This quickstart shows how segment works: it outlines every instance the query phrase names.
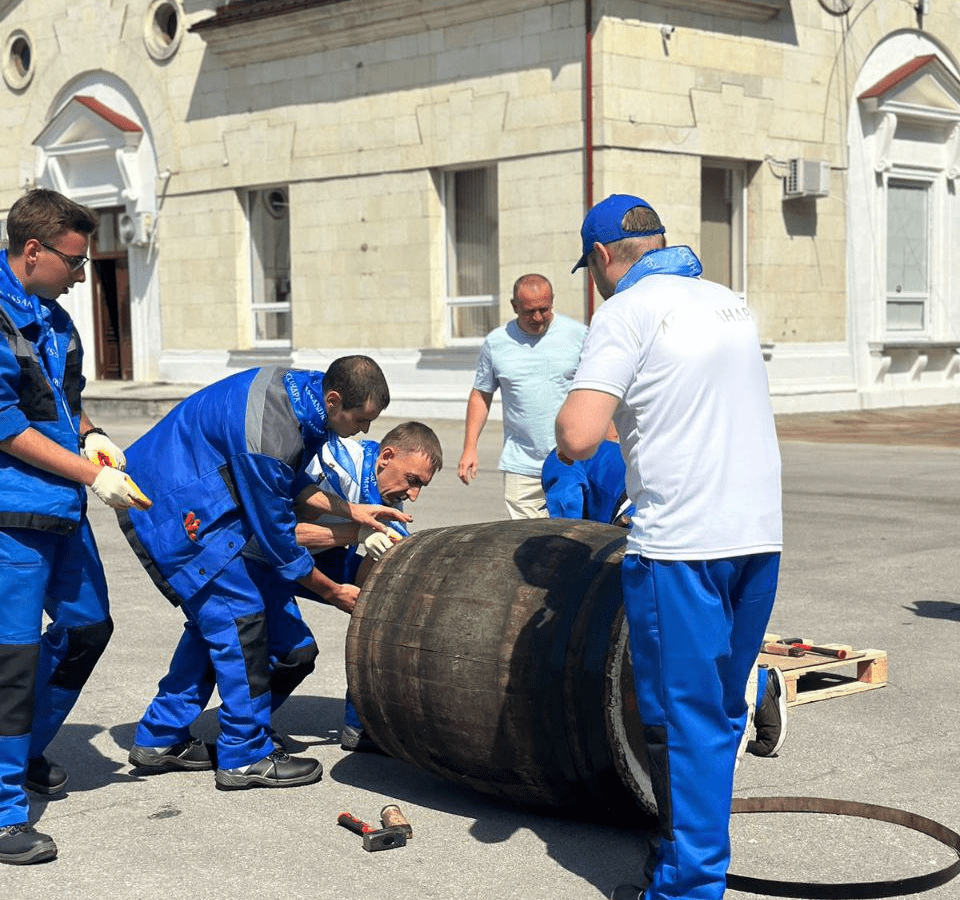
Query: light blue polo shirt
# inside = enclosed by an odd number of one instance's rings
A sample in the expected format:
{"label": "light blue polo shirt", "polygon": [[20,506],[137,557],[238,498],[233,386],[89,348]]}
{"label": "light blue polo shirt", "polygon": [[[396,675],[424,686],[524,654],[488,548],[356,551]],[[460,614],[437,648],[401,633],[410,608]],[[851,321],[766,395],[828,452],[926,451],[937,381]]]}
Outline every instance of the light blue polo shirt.
{"label": "light blue polo shirt", "polygon": [[544,459],[555,446],[555,419],[572,383],[587,330],[586,326],[566,316],[556,313],[546,333],[539,336],[529,335],[513,320],[491,332],[482,345],[474,385],[475,389],[490,394],[500,389],[503,412],[504,444],[499,463],[500,470],[539,478]]}

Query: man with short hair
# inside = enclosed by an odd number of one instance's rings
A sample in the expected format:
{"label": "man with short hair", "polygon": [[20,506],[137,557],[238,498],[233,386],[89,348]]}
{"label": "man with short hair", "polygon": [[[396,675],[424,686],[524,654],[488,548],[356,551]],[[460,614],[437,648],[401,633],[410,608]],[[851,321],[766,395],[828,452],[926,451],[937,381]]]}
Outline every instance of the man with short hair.
{"label": "man with short hair", "polygon": [[[305,488],[300,497],[305,501],[315,489],[333,493],[351,503],[382,503],[402,511],[404,502],[415,502],[442,466],[442,446],[435,432],[423,423],[412,421],[399,424],[389,431],[379,443],[367,440],[348,440],[326,444],[306,471],[316,486]],[[379,560],[386,551],[409,533],[399,522],[392,522],[386,534],[330,516],[314,516],[298,504],[298,512],[302,518],[297,527],[298,542],[312,551],[317,567],[333,579],[362,586],[371,561]],[[345,706],[344,726],[341,735],[341,749],[353,751],[377,749],[367,735],[348,695]]]}
{"label": "man with short hair", "polygon": [[483,342],[473,387],[468,398],[463,449],[458,465],[458,476],[465,485],[478,475],[478,441],[489,414],[494,394],[499,387],[502,399],[504,442],[498,468],[504,472],[504,493],[507,510],[511,519],[548,517],[540,479],[543,460],[555,445],[553,425],[556,414],[568,391],[587,331],[586,326],[553,311],[554,296],[551,284],[543,275],[527,274],[516,280],[511,303],[517,318],[492,331]]}
{"label": "man with short hair", "polygon": [[[349,356],[335,360],[325,373],[275,367],[247,370],[204,388],[182,402],[127,450],[128,465],[157,495],[153,510],[123,515],[121,524],[128,540],[161,592],[184,612],[187,622],[167,675],[138,727],[129,762],[154,771],[211,769],[214,765],[204,744],[191,737],[190,727],[210,699],[214,683],[203,674],[211,666],[221,700],[215,781],[219,790],[306,785],[320,779],[323,769],[316,759],[288,756],[271,734],[271,714],[313,668],[318,648],[295,603],[294,590],[298,585],[348,613],[354,606],[359,589],[333,581],[317,569],[309,552],[296,543],[295,487],[308,462],[330,440],[367,430],[390,400],[381,368],[367,356]],[[380,519],[410,519],[390,507],[357,505],[317,491],[306,502],[317,511],[335,513],[374,530],[386,530]]]}
{"label": "man with short hair", "polygon": [[[0,608],[0,863],[29,864],[56,858],[56,843],[29,826],[29,803],[23,787],[44,795],[62,791],[68,774],[43,753],[67,717],[109,640],[113,629],[102,565],[86,512],[88,485],[99,499],[113,507],[148,506],[150,501],[123,472],[123,453],[82,410],[82,346],[72,319],[56,300],[84,279],[89,240],[97,225],[96,213],[54,191],[37,188],[14,202],[6,220],[10,247],[0,253],[0,587],[3,598]],[[44,611],[51,621],[41,637]]]}
{"label": "man with short hair", "polygon": [[663,224],[648,202],[630,195],[612,195],[591,209],[581,227],[582,255],[573,270],[587,266],[605,302],[595,313],[572,388],[556,420],[557,447],[562,459],[581,460],[592,456],[614,421],[627,464],[627,490],[636,508],[621,571],[637,701],[650,758],[651,778],[659,813],[659,843],[652,878],[648,886],[622,885],[612,895],[615,900],[721,900],[730,856],[729,822],[736,755],[746,721],[745,685],[761,646],[775,596],[782,543],[780,456],[757,327],[744,301],[723,286],[699,279],[702,267],[690,247],[666,247]]}

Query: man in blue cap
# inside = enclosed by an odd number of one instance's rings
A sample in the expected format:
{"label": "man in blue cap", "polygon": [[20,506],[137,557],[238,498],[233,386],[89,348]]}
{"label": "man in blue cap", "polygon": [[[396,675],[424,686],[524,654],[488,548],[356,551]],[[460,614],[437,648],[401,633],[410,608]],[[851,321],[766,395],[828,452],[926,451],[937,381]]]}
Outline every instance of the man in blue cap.
{"label": "man in blue cap", "polygon": [[[181,403],[127,450],[127,466],[157,495],[152,510],[120,515],[124,534],[160,591],[184,612],[187,622],[167,675],[138,726],[129,762],[141,768],[155,771],[212,769],[214,765],[205,745],[191,736],[190,727],[211,697],[214,680],[203,676],[211,668],[220,697],[215,783],[220,790],[306,785],[323,775],[319,760],[288,756],[270,731],[271,714],[313,668],[318,649],[298,609],[293,595],[297,586],[349,613],[360,591],[355,585],[337,583],[318,570],[309,551],[297,543],[295,502],[300,475],[326,442],[367,430],[390,400],[381,368],[367,356],[349,356],[335,360],[325,373],[269,367],[245,371],[204,388]],[[316,490],[303,501],[318,512],[332,512],[380,532],[386,530],[380,519],[411,519],[390,507],[359,505]]]}
{"label": "man in blue cap", "polygon": [[612,195],[591,209],[581,227],[582,255],[573,270],[587,266],[605,302],[594,316],[570,393],[556,419],[557,446],[562,459],[591,458],[614,421],[627,465],[627,491],[636,507],[622,568],[624,604],[629,626],[636,695],[650,757],[651,777],[659,811],[658,846],[651,880],[647,886],[621,885],[612,895],[615,900],[721,900],[730,856],[729,821],[736,756],[746,719],[745,687],[765,633],[775,596],[782,543],[780,457],[758,332],[748,307],[726,287],[700,279],[701,264],[689,246],[667,247],[661,219],[648,203],[636,196]]}

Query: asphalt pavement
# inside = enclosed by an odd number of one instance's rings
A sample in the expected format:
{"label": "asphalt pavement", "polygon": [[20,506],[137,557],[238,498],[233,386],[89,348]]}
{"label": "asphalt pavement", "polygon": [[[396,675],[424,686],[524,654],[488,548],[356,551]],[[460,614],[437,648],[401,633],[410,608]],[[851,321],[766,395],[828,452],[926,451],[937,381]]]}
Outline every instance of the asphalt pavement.
{"label": "asphalt pavement", "polygon": [[[345,685],[343,646],[348,617],[331,608],[304,602],[302,610],[322,649],[316,671],[275,716],[275,726],[291,736],[292,750],[321,759],[326,773],[317,785],[283,790],[216,791],[211,772],[135,775],[126,760],[136,724],[154,692],[181,630],[181,616],[157,593],[120,534],[113,514],[91,496],[90,509],[110,585],[116,632],[74,711],[47,753],[71,773],[67,793],[57,799],[32,798],[31,817],[59,843],[59,859],[45,865],[0,868],[2,895],[20,900],[130,898],[307,898],[507,900],[595,900],[622,882],[635,880],[641,866],[641,835],[628,829],[532,814],[388,757],[341,752],[338,739]],[[957,649],[960,644],[960,555],[957,551],[960,502],[960,418],[957,407],[918,411],[914,429],[901,414],[885,431],[880,413],[853,424],[842,415],[784,418],[780,434],[784,472],[785,538],[779,593],[770,630],[888,653],[888,686],[790,708],[787,740],[776,758],[745,757],[737,773],[736,796],[806,795],[858,801],[906,809],[960,830],[956,749],[960,735]],[[733,871],[756,877],[828,882],[888,880],[940,869],[957,858],[940,844],[903,828],[841,817],[806,814],[735,815],[732,826]],[[411,508],[418,529],[503,519],[502,486],[496,465],[501,435],[499,423],[490,422],[481,440],[481,476],[467,488],[455,478],[463,425],[432,421],[445,447],[445,467]],[[405,848],[368,854],[359,837],[335,824],[342,810],[374,823],[386,803],[398,803],[414,827],[414,838]],[[105,404],[96,410],[96,422],[124,447],[151,424],[152,418]],[[209,709],[198,722],[198,737],[215,739],[216,713]],[[960,879],[926,893],[929,900],[956,900]],[[894,444],[876,437],[893,427],[902,435]],[[383,420],[372,427],[376,438],[397,420]],[[938,438],[922,442],[921,419]],[[730,900],[760,896],[728,890]]]}

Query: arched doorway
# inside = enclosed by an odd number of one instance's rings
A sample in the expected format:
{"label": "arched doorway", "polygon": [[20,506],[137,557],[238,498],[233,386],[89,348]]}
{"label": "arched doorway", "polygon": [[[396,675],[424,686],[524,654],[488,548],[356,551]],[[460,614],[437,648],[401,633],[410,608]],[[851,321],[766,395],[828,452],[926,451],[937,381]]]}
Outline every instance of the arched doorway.
{"label": "arched doorway", "polygon": [[70,310],[86,348],[84,374],[90,380],[150,380],[155,378],[160,339],[159,316],[159,290],[156,278],[155,228],[157,207],[155,155],[139,104],[124,90],[98,82],[92,73],[65,87],[52,116],[33,142],[38,149],[40,165],[36,181],[96,210],[102,221],[92,240],[87,283],[70,298],[73,306]]}

